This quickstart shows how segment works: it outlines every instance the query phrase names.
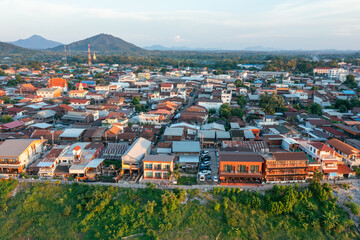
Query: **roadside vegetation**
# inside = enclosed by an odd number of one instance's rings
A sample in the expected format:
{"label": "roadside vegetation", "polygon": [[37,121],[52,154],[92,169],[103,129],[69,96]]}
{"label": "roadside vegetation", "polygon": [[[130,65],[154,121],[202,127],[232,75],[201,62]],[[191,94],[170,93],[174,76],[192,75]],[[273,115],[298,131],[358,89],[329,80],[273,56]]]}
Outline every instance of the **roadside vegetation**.
{"label": "roadside vegetation", "polygon": [[126,189],[95,185],[76,184],[68,185],[44,183],[19,183],[18,191],[15,197],[11,197],[11,193],[18,183],[14,180],[0,182],[1,206],[6,205],[8,211],[1,211],[0,220],[0,239],[120,239],[131,235],[135,239],[319,239],[359,239],[353,228],[353,223],[348,217],[344,210],[336,205],[336,200],[329,185],[315,182],[307,189],[296,186],[277,186],[263,194],[257,192],[241,191],[237,188],[225,188],[217,187],[211,192],[202,192],[196,189],[188,191],[182,190],[166,191],[154,189],[150,184],[146,189]]}

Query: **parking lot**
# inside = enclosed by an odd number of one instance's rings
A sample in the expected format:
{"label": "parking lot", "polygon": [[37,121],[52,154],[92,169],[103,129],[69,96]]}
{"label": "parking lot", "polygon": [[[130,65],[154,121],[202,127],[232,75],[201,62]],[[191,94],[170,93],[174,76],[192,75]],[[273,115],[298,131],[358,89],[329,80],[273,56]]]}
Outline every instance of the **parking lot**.
{"label": "parking lot", "polygon": [[[218,163],[215,149],[203,149],[204,152],[208,151],[208,154],[206,154],[210,157],[208,166],[212,174],[206,174],[205,179],[205,181],[197,181],[201,183],[206,183],[213,182],[214,177],[218,178]],[[204,159],[205,160],[202,156],[201,160],[202,158],[201,162],[204,163]],[[202,171],[200,167],[199,170],[200,173]],[[209,175],[211,176],[211,179],[209,179]],[[199,178],[199,174],[198,176],[198,180],[200,180]],[[202,166],[202,164],[199,165]]]}

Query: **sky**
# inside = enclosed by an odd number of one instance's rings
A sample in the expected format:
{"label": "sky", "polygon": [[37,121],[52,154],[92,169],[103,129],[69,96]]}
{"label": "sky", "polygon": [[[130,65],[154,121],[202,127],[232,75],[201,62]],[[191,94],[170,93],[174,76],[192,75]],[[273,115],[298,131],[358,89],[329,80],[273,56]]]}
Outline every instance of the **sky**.
{"label": "sky", "polygon": [[0,0],[0,19],[1,23],[0,40],[4,42],[27,38],[35,34],[40,35],[48,39],[67,44],[75,41],[84,39],[100,33],[108,33],[140,46],[162,45],[167,47],[178,46],[185,46],[195,48],[215,48],[231,50],[240,50],[248,47],[260,45],[269,48],[275,48],[287,50],[298,49],[360,49],[360,0],[354,0],[215,0],[101,0]]}

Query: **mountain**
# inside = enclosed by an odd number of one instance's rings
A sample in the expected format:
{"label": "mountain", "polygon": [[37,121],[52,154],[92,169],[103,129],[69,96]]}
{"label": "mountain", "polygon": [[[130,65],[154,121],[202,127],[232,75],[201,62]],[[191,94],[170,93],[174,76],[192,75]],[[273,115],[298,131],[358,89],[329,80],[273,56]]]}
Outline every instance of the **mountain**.
{"label": "mountain", "polygon": [[38,35],[34,35],[26,39],[20,39],[16,41],[8,43],[13,44],[20,47],[31,49],[43,49],[52,48],[63,44],[55,41],[49,40],[48,40]]}
{"label": "mountain", "polygon": [[3,42],[0,42],[0,55],[13,54],[30,54],[37,53],[35,52],[37,51],[24,48],[11,44]]}
{"label": "mountain", "polygon": [[[84,52],[88,50],[88,44],[90,44],[91,52],[104,53],[141,53],[147,51],[143,49],[121,39],[108,34],[100,34],[95,36],[66,45],[67,49],[71,49],[73,51]],[[64,51],[64,45],[61,45],[54,48],[48,49],[54,51]]]}
{"label": "mountain", "polygon": [[153,46],[148,46],[144,47],[144,49],[149,50],[169,51],[216,51],[221,50],[223,49],[211,48],[192,48],[184,46],[174,47],[166,47],[159,45],[151,45]]}
{"label": "mountain", "polygon": [[282,51],[282,49],[275,48],[265,47],[259,45],[257,46],[253,46],[244,48],[243,50],[246,51],[266,51],[264,52],[273,51]]}

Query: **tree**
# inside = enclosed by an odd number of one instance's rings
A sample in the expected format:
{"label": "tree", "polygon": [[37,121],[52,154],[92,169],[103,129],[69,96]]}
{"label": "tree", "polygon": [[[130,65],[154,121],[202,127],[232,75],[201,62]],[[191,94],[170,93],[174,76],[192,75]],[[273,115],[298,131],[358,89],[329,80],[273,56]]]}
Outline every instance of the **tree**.
{"label": "tree", "polygon": [[341,99],[337,99],[335,103],[335,107],[336,109],[340,109],[341,106],[344,106],[348,109],[350,109],[350,105],[351,105],[349,101]]}
{"label": "tree", "polygon": [[221,117],[228,118],[229,118],[231,114],[231,110],[228,104],[222,104],[219,111]]}
{"label": "tree", "polygon": [[316,114],[320,116],[322,115],[322,109],[321,105],[317,104],[318,103],[313,103],[310,107],[309,112],[312,114]]}
{"label": "tree", "polygon": [[285,103],[282,97],[278,95],[265,93],[260,95],[260,100],[259,105],[266,114],[273,115],[277,112],[284,112],[285,110]]}
{"label": "tree", "polygon": [[168,175],[169,183],[170,183],[172,179],[175,179],[177,182],[178,180],[181,176],[181,172],[180,174],[179,170],[175,170],[173,171],[169,171]]}
{"label": "tree", "polygon": [[341,105],[339,109],[339,110],[341,113],[345,113],[349,110],[348,109],[345,105]]}
{"label": "tree", "polygon": [[8,115],[5,115],[0,118],[0,122],[4,123],[8,123],[13,121],[13,118],[12,117]]}
{"label": "tree", "polygon": [[136,96],[137,97],[134,97],[132,102],[134,105],[138,105],[140,102],[140,97]]}
{"label": "tree", "polygon": [[236,116],[240,118],[242,118],[245,114],[244,110],[240,109],[242,108],[235,107],[237,108],[232,108],[231,111],[231,116]]}
{"label": "tree", "polygon": [[240,95],[242,96],[237,97],[236,101],[238,105],[242,108],[244,108],[246,105],[247,101],[245,96],[244,95]]}
{"label": "tree", "polygon": [[346,81],[345,79],[344,84],[350,88],[357,88],[357,84],[355,80],[355,76],[350,74],[351,75],[347,75],[346,77]]}
{"label": "tree", "polygon": [[214,115],[212,114],[216,114],[216,109],[214,108],[210,108],[208,112],[209,116]]}

